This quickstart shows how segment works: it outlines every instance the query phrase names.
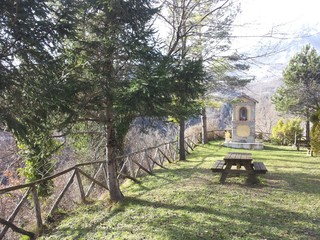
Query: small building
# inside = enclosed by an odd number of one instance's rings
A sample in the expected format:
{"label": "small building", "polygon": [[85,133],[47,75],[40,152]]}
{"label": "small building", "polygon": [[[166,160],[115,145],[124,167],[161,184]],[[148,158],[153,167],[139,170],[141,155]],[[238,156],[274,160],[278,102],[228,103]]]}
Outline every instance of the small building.
{"label": "small building", "polygon": [[255,141],[255,108],[258,101],[252,98],[245,94],[242,94],[232,101],[232,121],[231,140],[226,140],[224,145],[228,147],[236,148],[253,149],[263,149],[263,143]]}

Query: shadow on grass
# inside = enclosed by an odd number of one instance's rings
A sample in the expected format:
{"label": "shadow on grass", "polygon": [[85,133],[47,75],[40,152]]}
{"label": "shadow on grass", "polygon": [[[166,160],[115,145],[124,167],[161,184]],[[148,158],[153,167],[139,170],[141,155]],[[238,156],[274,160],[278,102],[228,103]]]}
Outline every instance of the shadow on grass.
{"label": "shadow on grass", "polygon": [[170,183],[174,184],[180,181],[184,181],[185,179],[189,179],[195,177],[204,176],[208,176],[212,174],[211,170],[206,168],[191,167],[189,168],[169,169],[168,170],[160,169],[155,169],[154,172],[154,177],[160,179],[164,180],[168,183]]}
{"label": "shadow on grass", "polygon": [[290,151],[288,152],[294,151],[299,152],[294,148],[290,149],[288,146],[282,146],[270,145],[266,145],[263,150],[266,151]]}
{"label": "shadow on grass", "polygon": [[[249,205],[245,203],[234,201],[227,205],[222,202],[220,205],[208,205],[204,206],[195,204],[172,204],[159,201],[152,201],[131,197],[127,197],[121,207],[111,211],[98,221],[82,223],[77,225],[73,224],[61,228],[54,233],[61,239],[86,239],[87,235],[97,232],[103,226],[104,235],[109,237],[100,239],[127,239],[125,238],[112,238],[113,235],[117,235],[117,228],[114,228],[113,217],[121,214],[130,208],[139,209],[148,209],[143,213],[155,211],[160,211],[161,215],[149,222],[142,229],[158,229],[157,233],[169,239],[182,240],[207,239],[292,239],[292,235],[296,239],[319,239],[320,235],[320,229],[317,227],[320,222],[320,218],[311,218],[307,214],[303,214],[277,207],[262,200],[253,205]],[[123,217],[121,225],[121,231],[126,231],[133,235],[137,235],[134,239],[144,239],[144,232],[133,229],[129,218]],[[82,214],[89,214],[93,212],[103,212],[105,215],[107,211],[102,211],[101,207],[93,206],[84,209]],[[203,216],[201,218],[193,216]],[[156,235],[158,240],[160,236]]]}
{"label": "shadow on grass", "polygon": [[284,183],[276,186],[271,184],[270,187],[274,188],[278,188],[294,192],[298,192],[302,194],[318,194],[320,198],[320,179],[318,176],[310,174],[304,173],[273,172],[267,176],[267,179],[271,181],[281,181]]}
{"label": "shadow on grass", "polygon": [[303,165],[306,164],[310,164],[319,165],[320,167],[320,162],[318,161],[310,161],[306,162],[306,161],[297,160],[291,159],[298,157],[295,155],[286,155],[284,156],[279,156],[276,158],[275,159],[273,155],[273,159],[269,159],[271,158],[267,156],[256,156],[253,161],[267,161],[265,162],[271,161],[275,162],[277,161],[284,162],[288,162],[295,163],[296,164],[300,162],[302,166]]}
{"label": "shadow on grass", "polygon": [[[93,214],[91,215],[97,214],[100,212],[105,211],[104,207],[107,208],[104,204],[89,204],[82,207],[76,212],[71,213],[68,217],[75,218],[75,220],[71,222],[66,226],[62,227],[59,227],[59,229],[55,229],[50,227],[44,232],[43,237],[45,239],[51,235],[59,236],[55,239],[86,239],[85,236],[89,233],[95,231],[97,225],[107,222],[123,210],[121,209],[117,209],[110,211],[106,216],[102,218],[93,225],[89,223],[89,219],[87,222],[83,221],[79,221],[79,219],[83,219],[82,214]],[[59,222],[56,222],[51,225],[54,226],[59,226]],[[110,205],[108,209],[111,209]]]}
{"label": "shadow on grass", "polygon": [[[137,206],[150,209],[161,209],[169,214],[148,224],[161,229],[169,239],[183,240],[188,239],[229,239],[233,237],[244,238],[251,236],[255,239],[265,239],[267,234],[267,239],[290,239],[290,237],[284,238],[285,234],[292,232],[296,235],[303,237],[309,236],[315,239],[320,236],[320,231],[314,228],[319,223],[320,219],[312,219],[307,215],[302,214],[291,211],[285,210],[263,202],[253,206],[243,206],[240,202],[236,202],[228,207],[224,205],[219,206],[215,206],[211,208],[197,205],[190,206],[186,205],[169,204],[155,201],[150,201],[134,198],[127,198],[125,205],[137,205]],[[192,217],[195,214],[206,214],[206,221],[196,220]],[[274,232],[269,232],[272,228]],[[313,224],[310,228],[310,223]],[[174,224],[177,222],[181,224]]]}

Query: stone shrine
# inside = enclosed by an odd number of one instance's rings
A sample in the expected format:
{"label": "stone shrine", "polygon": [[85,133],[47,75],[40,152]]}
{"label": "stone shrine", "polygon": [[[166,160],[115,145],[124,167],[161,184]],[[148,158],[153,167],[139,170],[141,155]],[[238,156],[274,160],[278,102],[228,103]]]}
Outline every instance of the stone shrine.
{"label": "stone shrine", "polygon": [[263,143],[255,141],[255,108],[258,101],[250,97],[245,94],[242,94],[232,101],[232,122],[231,139],[226,139],[224,145],[228,147],[234,148],[255,149],[263,149]]}

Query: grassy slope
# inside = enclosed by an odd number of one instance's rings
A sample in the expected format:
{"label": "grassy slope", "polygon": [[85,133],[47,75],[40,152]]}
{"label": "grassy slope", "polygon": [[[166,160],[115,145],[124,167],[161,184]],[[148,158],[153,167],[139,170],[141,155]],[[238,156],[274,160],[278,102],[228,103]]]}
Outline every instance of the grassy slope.
{"label": "grassy slope", "polygon": [[252,151],[254,161],[263,161],[270,172],[261,177],[261,184],[253,186],[245,185],[245,177],[228,178],[226,184],[219,184],[219,174],[214,174],[209,170],[214,161],[222,158],[230,150],[220,146],[217,141],[204,146],[198,146],[192,154],[188,156],[188,161],[171,164],[167,164],[168,169],[157,169],[154,176],[141,177],[142,185],[127,181],[123,187],[124,193],[127,197],[125,202],[110,209],[105,201],[81,207],[60,223],[50,234],[46,235],[41,239],[162,239],[186,240],[191,239],[289,239],[320,239],[320,158],[307,157],[305,151],[298,152],[289,147],[280,147],[268,146],[264,151]]}

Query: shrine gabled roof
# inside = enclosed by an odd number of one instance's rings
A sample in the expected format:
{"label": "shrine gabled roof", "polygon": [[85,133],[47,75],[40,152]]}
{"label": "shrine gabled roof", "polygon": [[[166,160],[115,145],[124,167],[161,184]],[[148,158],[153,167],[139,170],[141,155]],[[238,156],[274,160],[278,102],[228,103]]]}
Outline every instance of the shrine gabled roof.
{"label": "shrine gabled roof", "polygon": [[244,99],[248,100],[250,102],[258,103],[258,101],[253,98],[252,98],[247,95],[243,93],[242,94],[235,98],[234,101],[238,101]]}

